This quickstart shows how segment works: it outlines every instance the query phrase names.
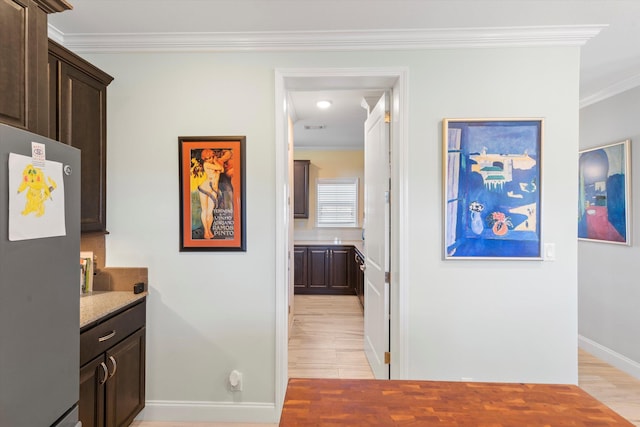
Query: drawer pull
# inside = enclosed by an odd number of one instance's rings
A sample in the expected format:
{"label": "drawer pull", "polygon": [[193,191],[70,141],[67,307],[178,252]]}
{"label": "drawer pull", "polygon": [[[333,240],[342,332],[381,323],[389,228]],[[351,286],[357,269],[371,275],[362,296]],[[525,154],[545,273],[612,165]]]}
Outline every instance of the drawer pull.
{"label": "drawer pull", "polygon": [[113,367],[113,371],[109,374],[109,378],[113,377],[115,374],[117,370],[117,364],[115,359],[113,356],[109,356],[109,360],[111,360]]}
{"label": "drawer pull", "polygon": [[105,383],[107,380],[109,376],[108,371],[108,369],[105,363],[101,361],[100,365],[102,368],[104,372],[104,376],[102,380],[100,380],[99,384],[101,385]]}
{"label": "drawer pull", "polygon": [[103,342],[108,340],[115,336],[116,332],[114,329],[112,332],[104,336],[98,338],[98,342]]}

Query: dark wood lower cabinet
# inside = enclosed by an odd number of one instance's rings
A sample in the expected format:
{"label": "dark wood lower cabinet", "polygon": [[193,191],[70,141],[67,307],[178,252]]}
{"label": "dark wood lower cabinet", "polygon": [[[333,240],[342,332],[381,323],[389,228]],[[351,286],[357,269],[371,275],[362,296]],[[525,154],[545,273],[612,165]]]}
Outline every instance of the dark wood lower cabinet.
{"label": "dark wood lower cabinet", "polygon": [[294,294],[342,294],[353,295],[355,291],[353,282],[354,256],[354,248],[350,246],[313,246],[295,246],[294,253]]}
{"label": "dark wood lower cabinet", "polygon": [[330,270],[329,259],[330,249],[319,247],[308,247],[308,285],[307,289],[311,291],[315,289],[317,293],[324,293],[321,291],[328,291],[330,286],[329,280],[330,276]]}
{"label": "dark wood lower cabinet", "polygon": [[294,290],[307,288],[308,280],[308,271],[307,267],[308,263],[308,250],[306,247],[294,246]]}
{"label": "dark wood lower cabinet", "polygon": [[105,388],[103,382],[105,378],[108,378],[109,373],[102,368],[106,365],[103,354],[85,365],[80,369],[79,416],[83,426],[104,426],[104,413],[105,401],[104,403]]}
{"label": "dark wood lower cabinet", "polygon": [[329,289],[338,290],[348,294],[354,294],[354,288],[352,282],[353,252],[353,248],[332,248],[329,253],[330,259],[330,272]]}
{"label": "dark wood lower cabinet", "polygon": [[354,250],[354,274],[353,281],[356,295],[357,295],[362,306],[364,309],[364,287],[365,283],[364,268],[365,262],[364,257],[358,250]]}
{"label": "dark wood lower cabinet", "polygon": [[115,373],[106,383],[105,407],[106,411],[105,417],[107,426],[127,426],[131,424],[137,414],[144,408],[145,400],[145,349],[146,329],[142,328],[110,350],[106,354],[108,360],[113,359],[117,361],[117,369]]}
{"label": "dark wood lower cabinet", "polygon": [[[144,308],[143,303],[109,319],[103,323],[81,334],[81,352],[79,417],[83,427],[128,427],[145,405],[145,367],[146,329],[144,325]],[[112,338],[117,339],[112,344],[104,345]],[[93,357],[90,361],[85,361],[89,357]]]}

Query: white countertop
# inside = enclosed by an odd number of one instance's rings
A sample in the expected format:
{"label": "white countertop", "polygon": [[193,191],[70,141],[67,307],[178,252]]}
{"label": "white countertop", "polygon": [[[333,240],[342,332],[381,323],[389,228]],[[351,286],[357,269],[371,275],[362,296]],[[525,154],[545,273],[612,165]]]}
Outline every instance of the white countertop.
{"label": "white countertop", "polygon": [[362,254],[364,254],[364,242],[361,240],[338,240],[337,242],[334,240],[295,240],[293,245],[302,245],[309,246],[313,245],[326,246],[336,245],[353,246]]}
{"label": "white countertop", "polygon": [[80,328],[81,328],[130,304],[147,296],[148,292],[143,292],[135,295],[132,291],[105,291],[103,292],[94,292],[80,296]]}

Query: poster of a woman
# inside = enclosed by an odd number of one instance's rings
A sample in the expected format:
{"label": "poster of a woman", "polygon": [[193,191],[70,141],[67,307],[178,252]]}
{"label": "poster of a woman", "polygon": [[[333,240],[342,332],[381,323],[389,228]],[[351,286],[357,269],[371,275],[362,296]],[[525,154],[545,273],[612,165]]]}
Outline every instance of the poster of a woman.
{"label": "poster of a woman", "polygon": [[180,150],[180,194],[181,251],[198,250],[245,250],[244,213],[244,149],[245,137],[179,137]]}

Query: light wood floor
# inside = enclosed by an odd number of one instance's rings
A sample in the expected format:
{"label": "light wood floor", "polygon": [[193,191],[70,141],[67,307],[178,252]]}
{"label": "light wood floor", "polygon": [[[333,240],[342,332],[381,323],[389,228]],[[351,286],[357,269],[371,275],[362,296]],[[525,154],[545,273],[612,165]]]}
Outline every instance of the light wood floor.
{"label": "light wood floor", "polygon": [[611,408],[636,426],[640,426],[640,380],[606,363],[580,348],[578,355],[579,364],[579,386],[588,393]]}
{"label": "light wood floor", "polygon": [[[374,378],[363,353],[363,312],[356,296],[317,296],[295,295],[294,300],[294,321],[289,342],[289,377],[306,378]],[[640,426],[640,380],[634,378],[582,350],[579,350],[579,386],[583,389],[637,426]],[[132,424],[133,427],[276,427],[277,424],[186,423],[137,421]]]}
{"label": "light wood floor", "polygon": [[294,318],[289,341],[289,362],[288,369],[290,378],[332,378],[373,379],[374,377],[363,350],[363,310],[356,296],[304,295],[295,295],[294,300]]}

